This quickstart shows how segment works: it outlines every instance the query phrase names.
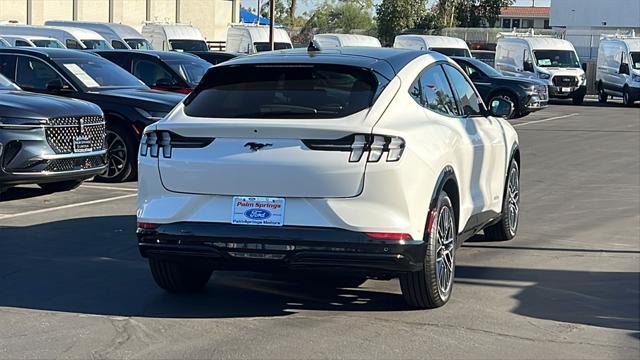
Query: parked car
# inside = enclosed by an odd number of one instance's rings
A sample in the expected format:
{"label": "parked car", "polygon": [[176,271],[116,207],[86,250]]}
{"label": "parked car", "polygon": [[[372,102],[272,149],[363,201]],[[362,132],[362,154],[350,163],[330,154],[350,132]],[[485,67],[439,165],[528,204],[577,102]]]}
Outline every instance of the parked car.
{"label": "parked car", "polygon": [[453,56],[472,57],[467,43],[462,39],[444,36],[424,35],[398,35],[395,39],[393,48],[400,48],[420,50],[427,50],[436,51],[447,56]]}
{"label": "parked car", "polygon": [[139,139],[145,127],[165,116],[185,96],[172,93],[151,90],[139,80],[118,66],[94,53],[63,49],[39,48],[0,48],[0,72],[25,90],[85,100],[98,105],[102,110],[106,119],[106,135],[108,150],[108,169],[98,177],[101,181],[114,182],[126,181],[134,178],[137,170],[136,157]]}
{"label": "parked car", "polygon": [[395,49],[345,48],[339,52],[299,49],[240,58],[218,65],[209,71],[194,92],[165,119],[146,128],[139,154],[138,236],[140,253],[148,258],[154,279],[160,287],[173,292],[198,290],[205,286],[213,270],[227,269],[276,272],[284,269],[329,271],[323,279],[338,279],[336,284],[358,286],[369,276],[399,277],[403,295],[409,304],[420,309],[443,306],[450,299],[457,247],[482,228],[488,240],[511,240],[518,230],[520,156],[516,131],[501,116],[509,114],[512,104],[497,98],[488,112],[468,77],[455,62],[438,53]]}
{"label": "parked car", "polygon": [[491,104],[495,99],[500,98],[505,99],[514,104],[513,112],[506,118],[513,118],[526,116],[530,113],[546,108],[549,100],[547,85],[543,82],[539,80],[505,76],[487,64],[477,59],[461,57],[451,57],[462,68],[472,81],[479,92],[485,104]]}
{"label": "parked car", "polygon": [[319,44],[321,48],[350,47],[383,47],[377,38],[371,36],[352,34],[316,34],[313,39],[315,41]]}
{"label": "parked car", "polygon": [[88,22],[82,21],[71,21],[51,20],[44,23],[48,26],[59,26],[80,28],[94,31],[99,34],[115,49],[151,50],[153,50],[152,45],[135,29],[128,25],[117,23]]}
{"label": "parked car", "polygon": [[628,36],[614,36],[601,39],[598,54],[596,78],[596,85],[598,92],[598,98],[601,103],[606,103],[609,96],[617,96],[622,98],[625,105],[630,106],[636,101],[640,101],[640,37]]}
{"label": "parked car", "polygon": [[213,65],[217,65],[218,64],[235,58],[241,56],[246,56],[246,54],[234,53],[225,52],[207,51],[197,51],[189,53],[197,56]]}
{"label": "parked car", "polygon": [[578,56],[572,44],[565,40],[556,38],[527,34],[507,33],[498,39],[496,51],[495,67],[505,75],[544,80],[548,86],[550,97],[560,99],[572,99],[573,104],[579,105],[583,103],[586,92],[586,76],[580,64]]}
{"label": "parked car", "polygon": [[482,50],[472,50],[471,53],[472,57],[477,59],[485,63],[490,66],[494,67],[495,65],[495,53],[494,51]]}
{"label": "parked car", "polygon": [[34,36],[50,37],[58,40],[64,44],[67,48],[72,49],[84,50],[89,49],[110,49],[112,48],[106,40],[96,32],[89,30],[69,27],[37,26],[12,24],[10,25],[0,25],[0,35],[11,35]]}
{"label": "parked car", "polygon": [[[271,51],[271,47],[269,35],[269,26],[247,25],[235,25],[230,27],[227,32],[226,51],[236,53],[253,54],[263,52]],[[279,28],[274,29],[275,50],[292,49],[293,45],[291,40],[286,30]]]}
{"label": "parked car", "polygon": [[142,31],[143,36],[150,41],[154,49],[165,51],[208,51],[209,49],[204,37],[198,28],[188,24],[175,24],[148,22],[143,26]]}
{"label": "parked car", "polygon": [[100,174],[106,169],[105,122],[102,112],[99,107],[89,102],[26,92],[0,74],[0,193],[9,187],[21,184],[37,184],[43,189],[49,191],[66,191],[77,187],[85,180]]}
{"label": "parked car", "polygon": [[3,38],[12,46],[21,47],[40,47],[63,48],[67,48],[60,41],[54,38],[42,36],[4,35],[3,34]]}

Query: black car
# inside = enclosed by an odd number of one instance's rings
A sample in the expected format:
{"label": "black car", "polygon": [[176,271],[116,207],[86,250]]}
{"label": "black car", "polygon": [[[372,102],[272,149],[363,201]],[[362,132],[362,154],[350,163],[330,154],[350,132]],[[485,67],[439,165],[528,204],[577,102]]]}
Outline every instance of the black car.
{"label": "black car", "polygon": [[514,109],[509,118],[523,117],[532,112],[540,110],[546,107],[549,99],[548,88],[544,83],[537,80],[505,76],[490,66],[479,60],[471,58],[456,57],[452,57],[463,69],[472,81],[480,93],[485,104],[489,104],[496,98],[506,99],[514,104]]}
{"label": "black car", "polygon": [[152,89],[176,92],[184,94],[189,94],[192,90],[198,84],[202,77],[212,65],[198,57],[189,53],[160,51],[116,50],[103,50],[96,53],[118,65],[142,81]]}
{"label": "black car", "polygon": [[135,77],[111,62],[92,53],[66,49],[38,48],[2,48],[0,52],[0,72],[23,89],[27,91],[56,95],[89,101],[99,106],[103,112],[106,120],[106,138],[108,150],[108,169],[97,179],[108,182],[119,182],[133,179],[137,172],[137,154],[139,141],[145,127],[163,117],[177,105],[185,96],[177,94],[152,90]]}
{"label": "black car", "polygon": [[495,63],[495,51],[483,50],[472,50],[471,53],[472,57],[481,61],[493,67],[494,67]]}
{"label": "black car", "polygon": [[233,53],[224,52],[206,51],[195,51],[190,53],[197,56],[213,65],[216,65],[235,58],[242,56],[246,56],[245,54]]}
{"label": "black car", "polygon": [[0,74],[0,192],[9,187],[21,184],[37,184],[46,191],[61,191],[73,189],[86,180],[102,173],[106,168],[105,123],[102,111],[94,104],[84,101],[26,92]]}

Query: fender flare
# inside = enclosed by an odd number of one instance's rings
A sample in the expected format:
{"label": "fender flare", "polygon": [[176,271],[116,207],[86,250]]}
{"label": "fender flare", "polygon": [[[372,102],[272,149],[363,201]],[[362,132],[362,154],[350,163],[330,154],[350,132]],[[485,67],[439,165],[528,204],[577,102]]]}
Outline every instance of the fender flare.
{"label": "fender flare", "polygon": [[452,166],[448,165],[441,171],[436,182],[430,201],[429,206],[429,210],[434,209],[437,205],[439,195],[447,181],[452,180],[455,184],[458,189],[459,189],[457,178],[454,170]]}

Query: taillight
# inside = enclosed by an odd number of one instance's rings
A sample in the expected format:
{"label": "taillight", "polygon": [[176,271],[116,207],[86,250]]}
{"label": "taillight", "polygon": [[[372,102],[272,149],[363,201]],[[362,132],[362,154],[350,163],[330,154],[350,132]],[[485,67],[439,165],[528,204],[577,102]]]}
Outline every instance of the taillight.
{"label": "taillight", "polygon": [[141,157],[151,156],[152,157],[159,157],[161,153],[164,158],[171,158],[173,149],[178,148],[203,148],[211,144],[215,140],[214,138],[184,137],[168,131],[151,131],[144,133],[141,141],[139,153]]}
{"label": "taillight", "polygon": [[365,234],[372,239],[387,240],[396,240],[400,241],[405,240],[412,240],[412,236],[410,234],[402,233],[392,233],[374,232],[370,232]]}
{"label": "taillight", "polygon": [[149,230],[153,230],[157,229],[160,225],[159,224],[142,222],[138,222],[136,226],[140,229]]}
{"label": "taillight", "polygon": [[349,162],[359,162],[368,151],[368,154],[366,158],[368,162],[378,162],[387,152],[386,161],[391,162],[399,161],[403,153],[405,146],[405,142],[402,138],[394,136],[358,134],[357,134],[334,140],[303,140],[303,142],[310,150],[331,151],[350,151]]}
{"label": "taillight", "polygon": [[192,91],[194,89],[188,88],[180,88],[176,89],[173,89],[173,91],[179,93],[189,95]]}

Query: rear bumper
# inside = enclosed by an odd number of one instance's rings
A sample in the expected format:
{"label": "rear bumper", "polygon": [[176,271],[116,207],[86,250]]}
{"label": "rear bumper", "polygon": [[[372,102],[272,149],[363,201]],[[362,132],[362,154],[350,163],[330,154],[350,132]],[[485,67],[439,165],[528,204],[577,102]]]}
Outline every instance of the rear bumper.
{"label": "rear bumper", "polygon": [[295,269],[337,271],[351,271],[370,275],[385,274],[395,274],[420,270],[423,265],[426,244],[421,240],[397,241],[372,239],[362,233],[333,228],[301,227],[288,226],[282,227],[260,227],[213,223],[198,223],[184,222],[164,225],[152,230],[138,229],[139,250],[142,256],[149,258],[158,258],[189,262],[197,261],[211,263],[216,269],[225,270],[258,271],[276,271],[280,269]]}

